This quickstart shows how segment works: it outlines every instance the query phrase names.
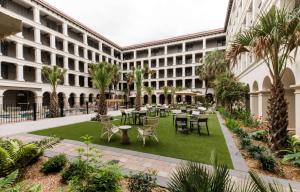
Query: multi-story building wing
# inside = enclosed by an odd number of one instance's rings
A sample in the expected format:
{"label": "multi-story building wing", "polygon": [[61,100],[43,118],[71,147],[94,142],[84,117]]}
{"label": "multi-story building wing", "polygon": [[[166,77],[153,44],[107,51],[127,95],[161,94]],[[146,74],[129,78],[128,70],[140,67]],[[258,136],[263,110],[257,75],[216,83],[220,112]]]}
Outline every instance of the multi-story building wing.
{"label": "multi-story building wing", "polygon": [[73,107],[77,105],[81,105],[87,100],[92,101],[97,94],[97,90],[93,89],[88,72],[88,67],[89,63],[95,63],[103,61],[118,65],[122,72],[122,78],[118,88],[118,94],[123,95],[127,85],[124,78],[124,74],[128,72],[132,66],[143,66],[147,65],[152,69],[156,71],[156,74],[144,80],[144,84],[155,88],[156,90],[154,97],[158,102],[160,93],[159,90],[162,86],[166,85],[192,89],[203,91],[205,84],[197,78],[195,72],[197,63],[204,56],[206,52],[216,49],[225,49],[225,34],[223,29],[215,30],[193,34],[125,47],[122,47],[111,41],[41,0],[2,0],[0,3],[0,11],[20,20],[23,22],[23,31],[13,36],[8,37],[5,41],[1,42],[0,61],[0,104],[18,104],[36,102],[45,104],[49,103],[49,97],[50,87],[45,81],[41,73],[42,66],[52,66],[56,65],[67,70],[62,86],[58,87],[59,98],[64,101],[66,107]]}
{"label": "multi-story building wing", "polygon": [[[240,81],[245,83],[249,86],[250,92],[250,109],[253,114],[266,118],[267,114],[268,99],[271,85],[271,80],[267,66],[262,60],[257,60],[250,53],[245,53],[240,55],[237,62],[232,69],[233,71]],[[299,6],[300,0],[230,0],[229,3],[225,27],[227,38],[227,44],[230,45],[230,41],[234,39],[235,34],[253,25],[257,22],[259,14],[268,10],[273,6],[282,7],[292,10],[297,6]],[[300,134],[300,60],[299,53],[298,53],[294,64],[288,63],[283,79],[284,85],[286,92],[286,98],[289,104],[288,106],[289,122],[289,129],[295,130],[298,135]]]}

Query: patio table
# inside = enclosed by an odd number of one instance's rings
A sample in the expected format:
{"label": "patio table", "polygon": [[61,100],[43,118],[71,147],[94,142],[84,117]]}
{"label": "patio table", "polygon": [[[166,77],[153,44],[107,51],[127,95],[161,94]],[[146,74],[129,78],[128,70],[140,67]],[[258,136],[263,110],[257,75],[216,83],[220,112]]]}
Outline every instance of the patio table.
{"label": "patio table", "polygon": [[128,125],[123,125],[125,126],[119,126],[119,128],[122,132],[122,139],[121,144],[124,145],[129,145],[130,143],[130,139],[128,135],[128,130],[132,128],[132,127]]}
{"label": "patio table", "polygon": [[132,111],[131,113],[133,114],[134,118],[134,124],[137,124],[137,117],[139,121],[140,126],[142,123],[142,122],[141,118],[145,116],[147,116],[147,111]]}

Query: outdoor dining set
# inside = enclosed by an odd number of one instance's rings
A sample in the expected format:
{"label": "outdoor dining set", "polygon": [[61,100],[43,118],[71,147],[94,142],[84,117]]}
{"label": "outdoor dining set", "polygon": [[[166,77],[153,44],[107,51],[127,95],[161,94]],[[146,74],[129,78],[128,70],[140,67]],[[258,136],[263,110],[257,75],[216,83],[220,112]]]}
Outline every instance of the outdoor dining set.
{"label": "outdoor dining set", "polygon": [[159,141],[157,134],[157,130],[159,123],[160,118],[166,117],[172,114],[173,118],[173,124],[176,133],[190,134],[194,128],[197,128],[199,136],[201,133],[201,127],[205,125],[207,132],[209,136],[208,121],[208,116],[205,114],[206,108],[202,107],[198,107],[197,109],[189,109],[185,108],[175,109],[171,110],[169,106],[165,105],[153,106],[147,105],[141,108],[142,109],[138,111],[133,109],[121,109],[121,125],[117,126],[113,125],[109,116],[101,116],[101,120],[100,123],[102,127],[102,132],[101,137],[106,135],[109,143],[113,135],[118,134],[122,135],[121,144],[124,145],[130,145],[130,139],[128,135],[129,130],[134,127],[132,126],[137,124],[137,133],[138,131],[137,139],[142,141],[144,146],[146,143],[146,138],[153,139],[157,142]]}

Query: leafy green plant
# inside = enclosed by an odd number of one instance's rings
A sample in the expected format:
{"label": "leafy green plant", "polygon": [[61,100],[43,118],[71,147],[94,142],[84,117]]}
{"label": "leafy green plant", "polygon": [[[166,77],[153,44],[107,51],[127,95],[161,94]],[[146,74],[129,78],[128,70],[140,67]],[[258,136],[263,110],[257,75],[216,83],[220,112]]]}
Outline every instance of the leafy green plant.
{"label": "leafy green plant", "polygon": [[54,145],[58,143],[60,139],[59,138],[51,137],[52,138],[47,138],[40,141],[33,142],[25,144],[18,140],[12,139],[4,139],[0,140],[0,175],[1,177],[5,176],[18,169],[22,169],[34,162],[41,156],[46,149],[50,148]]}
{"label": "leafy green plant", "polygon": [[95,168],[86,161],[84,161],[80,159],[77,159],[75,160],[69,164],[69,166],[65,168],[62,174],[62,180],[65,184],[66,183],[74,178],[80,179],[84,179],[87,175],[96,170],[95,169]]}
{"label": "leafy green plant", "polygon": [[144,192],[151,192],[152,190],[156,185],[156,178],[157,172],[155,171],[151,171],[144,173],[145,172],[141,172],[134,174],[130,175],[128,185],[130,192],[137,192],[135,191]]}
{"label": "leafy green plant", "polygon": [[248,139],[249,135],[249,134],[241,128],[236,128],[232,130],[234,131],[233,132],[236,134],[238,134],[236,135],[240,138],[246,138],[247,137]]}
{"label": "leafy green plant", "polygon": [[257,159],[259,160],[261,155],[264,151],[265,151],[267,150],[263,147],[258,146],[254,145],[248,145],[250,146],[246,147],[247,152],[249,153],[252,158]]}
{"label": "leafy green plant", "polygon": [[55,156],[51,158],[45,163],[43,165],[41,169],[41,171],[45,174],[60,172],[64,167],[68,161],[66,155],[62,154]]}
{"label": "leafy green plant", "polygon": [[300,140],[296,138],[292,137],[288,139],[288,147],[285,149],[280,151],[280,152],[284,152],[285,154],[282,160],[283,162],[290,161],[294,164],[299,166],[300,164]]}
{"label": "leafy green plant", "polygon": [[226,125],[228,128],[228,129],[232,130],[239,127],[239,125],[237,121],[231,118],[227,118],[226,121]]}
{"label": "leafy green plant", "polygon": [[254,132],[250,134],[250,137],[255,140],[261,141],[265,141],[267,140],[268,132],[265,130],[261,130]]}
{"label": "leafy green plant", "polygon": [[248,137],[244,137],[240,138],[240,144],[242,149],[245,149],[251,145],[251,139]]}
{"label": "leafy green plant", "polygon": [[29,185],[23,182],[15,184],[16,181],[18,177],[18,173],[19,173],[17,170],[2,178],[0,178],[0,191],[3,192],[41,192],[41,184]]}
{"label": "leafy green plant", "polygon": [[261,154],[259,160],[261,164],[262,169],[270,172],[274,172],[276,168],[277,164],[276,165],[276,161],[273,156],[266,153],[262,153],[264,154]]}

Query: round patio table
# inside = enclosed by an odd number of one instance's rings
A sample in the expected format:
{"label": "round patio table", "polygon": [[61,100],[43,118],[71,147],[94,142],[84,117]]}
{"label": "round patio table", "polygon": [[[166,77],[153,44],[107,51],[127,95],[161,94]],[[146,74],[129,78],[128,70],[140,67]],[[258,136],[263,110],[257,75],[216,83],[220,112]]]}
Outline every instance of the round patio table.
{"label": "round patio table", "polygon": [[128,125],[123,125],[125,126],[119,126],[119,129],[122,130],[122,139],[121,144],[125,145],[129,145],[130,144],[130,140],[128,136],[128,131],[131,127],[132,129],[132,127]]}

